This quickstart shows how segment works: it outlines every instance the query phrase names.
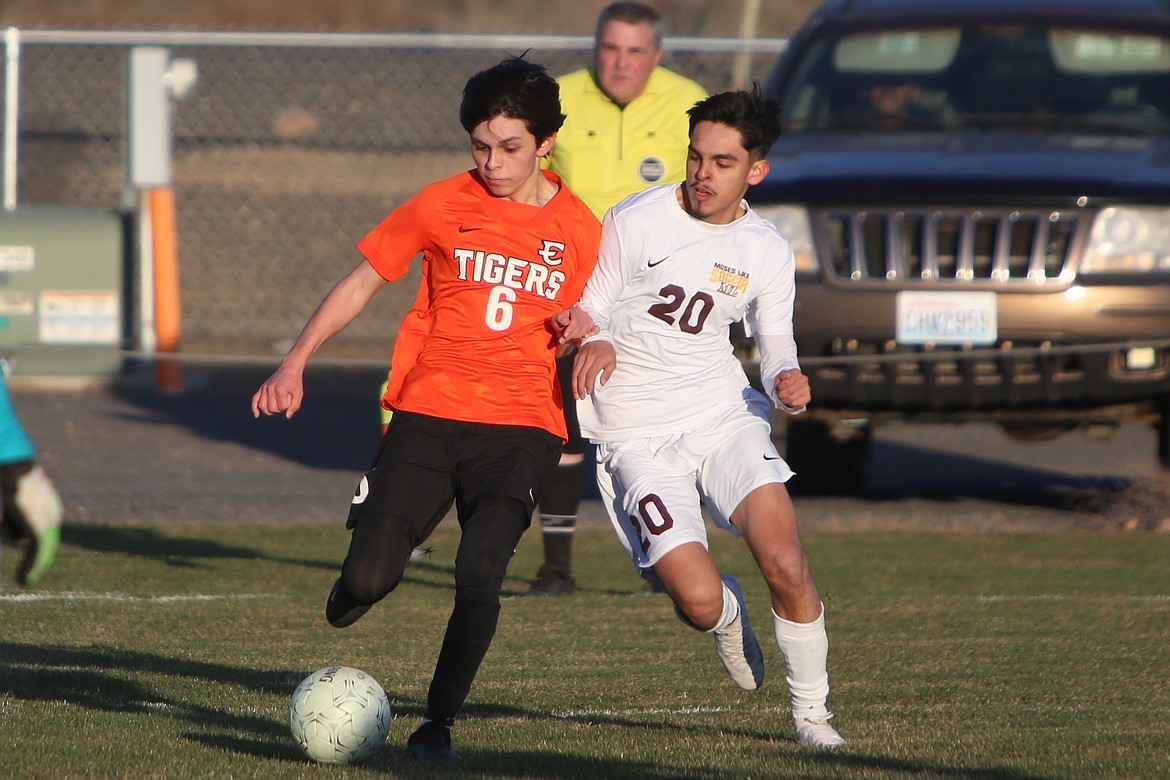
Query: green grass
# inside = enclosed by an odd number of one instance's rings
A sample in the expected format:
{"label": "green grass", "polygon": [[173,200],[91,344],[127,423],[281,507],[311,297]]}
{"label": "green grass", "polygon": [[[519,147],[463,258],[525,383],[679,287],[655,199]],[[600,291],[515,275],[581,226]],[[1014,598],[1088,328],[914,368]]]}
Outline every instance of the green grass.
{"label": "green grass", "polygon": [[[648,593],[606,529],[579,529],[575,561],[582,592],[570,599],[517,599],[540,560],[539,532],[526,534],[511,568],[500,630],[454,733],[462,764],[435,768],[411,761],[401,748],[418,719],[451,599],[450,572],[457,536],[447,522],[434,538],[432,559],[409,570],[403,586],[351,628],[337,632],[323,622],[322,605],[348,541],[340,526],[71,527],[42,588],[26,594],[10,584],[19,551],[5,547],[0,572],[0,774],[6,778],[113,777],[284,778],[288,777],[649,778],[1162,778],[1170,775],[1170,536],[1110,533],[1036,535],[886,532],[806,533],[804,540],[828,609],[835,723],[852,744],[836,752],[809,751],[793,744],[782,661],[770,637],[763,636],[770,677],[760,691],[743,693],[726,678],[709,639],[678,624],[665,597]],[[329,767],[306,763],[287,734],[287,697],[305,674],[336,661],[371,672],[387,690],[396,715],[388,744],[364,766]],[[766,592],[740,542],[718,533],[712,551],[722,569],[741,576],[756,627],[768,627]]]}

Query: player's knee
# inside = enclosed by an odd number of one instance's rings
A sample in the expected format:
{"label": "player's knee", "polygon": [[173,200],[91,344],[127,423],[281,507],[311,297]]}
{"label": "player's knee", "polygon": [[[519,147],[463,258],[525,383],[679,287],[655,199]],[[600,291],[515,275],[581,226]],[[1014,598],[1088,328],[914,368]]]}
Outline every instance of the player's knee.
{"label": "player's knee", "polygon": [[366,605],[375,603],[383,598],[395,588],[401,580],[401,576],[388,578],[381,572],[374,571],[368,567],[354,566],[346,566],[343,572],[342,582],[347,592],[353,600],[359,604]]}
{"label": "player's knee", "polygon": [[790,593],[805,586],[811,579],[808,562],[800,546],[776,549],[759,561],[761,570],[772,591],[782,593]]}
{"label": "player's knee", "polygon": [[414,547],[413,541],[404,533],[392,532],[379,537],[376,544],[355,537],[343,566],[342,581],[345,588],[354,601],[360,604],[373,604],[394,590],[401,582]]}
{"label": "player's knee", "polygon": [[672,592],[672,597],[675,603],[676,611],[680,619],[697,630],[706,631],[716,626],[723,612],[724,602],[722,583],[717,579],[714,585],[702,582],[691,582],[675,588]]}
{"label": "player's knee", "polygon": [[498,529],[499,533],[478,533],[473,540],[469,538],[467,528],[456,558],[455,581],[457,597],[493,602],[497,601],[508,565],[515,551],[515,543],[529,523],[527,508],[518,500],[502,498],[483,502],[477,511],[473,522],[482,529]]}

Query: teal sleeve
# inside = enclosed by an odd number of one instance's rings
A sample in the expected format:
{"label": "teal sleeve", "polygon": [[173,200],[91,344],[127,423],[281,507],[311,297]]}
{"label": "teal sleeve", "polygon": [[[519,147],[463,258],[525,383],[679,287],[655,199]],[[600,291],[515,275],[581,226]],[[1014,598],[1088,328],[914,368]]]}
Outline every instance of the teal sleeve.
{"label": "teal sleeve", "polygon": [[35,459],[35,449],[26,431],[16,416],[2,371],[0,371],[0,464]]}

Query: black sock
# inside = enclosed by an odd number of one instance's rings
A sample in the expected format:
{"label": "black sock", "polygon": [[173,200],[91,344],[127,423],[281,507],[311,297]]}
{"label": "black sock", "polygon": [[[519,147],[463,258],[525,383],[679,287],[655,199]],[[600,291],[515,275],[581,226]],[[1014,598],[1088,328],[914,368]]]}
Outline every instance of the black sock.
{"label": "black sock", "polygon": [[576,517],[559,517],[550,519],[542,516],[541,520],[543,532],[542,536],[543,542],[545,565],[554,567],[568,574],[571,566],[571,550],[575,527]]}
{"label": "black sock", "polygon": [[429,690],[425,718],[450,723],[461,708],[490,645],[496,629],[500,608],[498,604],[475,604],[461,603],[458,597],[450,619]]}

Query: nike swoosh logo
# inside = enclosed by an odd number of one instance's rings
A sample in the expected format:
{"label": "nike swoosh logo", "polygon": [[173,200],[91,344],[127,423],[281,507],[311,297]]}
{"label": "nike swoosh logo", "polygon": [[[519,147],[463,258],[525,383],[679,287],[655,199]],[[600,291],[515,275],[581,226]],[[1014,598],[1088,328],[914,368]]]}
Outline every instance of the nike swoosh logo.
{"label": "nike swoosh logo", "polygon": [[458,228],[458,232],[463,233],[474,231],[483,229],[480,227],[467,227],[462,225]]}
{"label": "nike swoosh logo", "polygon": [[652,268],[664,262],[669,259],[669,255],[656,261],[646,263],[648,268]]}
{"label": "nike swoosh logo", "polygon": [[769,461],[776,460],[780,459],[780,456],[770,456],[764,455],[763,458],[764,460]]}

